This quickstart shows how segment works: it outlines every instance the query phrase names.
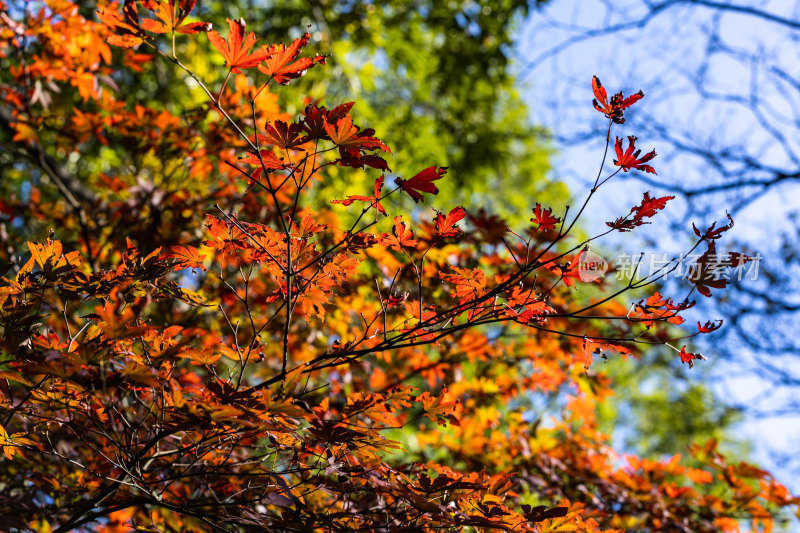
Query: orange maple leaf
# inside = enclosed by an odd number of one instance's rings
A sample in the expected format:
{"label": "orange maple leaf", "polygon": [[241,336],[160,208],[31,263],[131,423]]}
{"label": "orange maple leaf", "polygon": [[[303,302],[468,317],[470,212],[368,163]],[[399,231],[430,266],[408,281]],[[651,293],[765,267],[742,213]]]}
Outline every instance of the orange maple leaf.
{"label": "orange maple leaf", "polygon": [[183,22],[195,6],[197,0],[177,0],[177,7],[176,0],[148,0],[145,4],[146,8],[151,10],[160,21],[151,19],[146,19],[142,21],[141,27],[148,31],[155,33],[167,33],[176,32],[184,34],[193,34],[211,30],[211,23],[197,22],[185,23]]}
{"label": "orange maple leaf", "polygon": [[208,38],[217,50],[222,54],[226,61],[226,65],[235,73],[241,73],[243,69],[255,67],[260,62],[268,58],[270,54],[264,45],[251,54],[250,50],[258,39],[252,31],[245,38],[245,31],[246,25],[243,19],[237,21],[226,19],[229,26],[228,40],[223,39],[217,31],[207,31]]}
{"label": "orange maple leaf", "polygon": [[283,44],[275,44],[270,46],[266,49],[269,57],[265,59],[263,64],[258,66],[259,70],[269,76],[281,85],[287,85],[291,80],[303,76],[307,70],[317,64],[325,64],[326,56],[305,57],[291,63],[296,58],[300,51],[308,42],[311,37],[310,33],[304,33],[304,35],[291,43],[288,47]]}
{"label": "orange maple leaf", "polygon": [[374,131],[369,129],[360,132],[358,127],[353,124],[352,119],[349,114],[346,114],[334,123],[325,120],[324,127],[331,140],[341,149],[348,151],[361,150],[374,150],[379,149],[383,151],[390,152],[389,148],[381,141],[371,136]]}

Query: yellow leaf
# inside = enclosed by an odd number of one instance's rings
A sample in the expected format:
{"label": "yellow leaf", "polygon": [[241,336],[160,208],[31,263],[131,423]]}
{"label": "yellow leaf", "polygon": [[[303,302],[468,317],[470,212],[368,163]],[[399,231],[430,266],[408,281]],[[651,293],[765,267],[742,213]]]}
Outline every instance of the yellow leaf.
{"label": "yellow leaf", "polygon": [[0,379],[5,379],[17,382],[27,386],[31,387],[34,385],[30,381],[20,375],[19,373],[10,371],[0,371]]}

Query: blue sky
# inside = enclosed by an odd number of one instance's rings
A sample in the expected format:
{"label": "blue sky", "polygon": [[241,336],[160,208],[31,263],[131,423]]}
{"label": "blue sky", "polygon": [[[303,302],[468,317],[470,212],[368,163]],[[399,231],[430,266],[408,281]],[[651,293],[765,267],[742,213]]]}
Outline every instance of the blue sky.
{"label": "blue sky", "polygon": [[[557,0],[534,14],[519,28],[516,65],[522,94],[531,108],[533,121],[554,131],[559,152],[553,178],[566,180],[577,195],[584,194],[596,174],[604,143],[605,119],[591,107],[591,76],[597,74],[610,92],[644,90],[647,97],[630,110],[628,122],[615,130],[618,136],[639,134],[639,145],[645,152],[655,147],[659,155],[653,163],[659,173],[649,184],[624,175],[608,184],[588,213],[588,224],[602,224],[628,212],[647,189],[660,196],[671,192],[671,187],[698,188],[725,182],[720,172],[709,165],[709,161],[680,149],[682,143],[698,146],[726,146],[732,151],[732,162],[722,169],[738,177],[737,154],[748,155],[777,168],[800,168],[800,86],[787,86],[800,69],[800,32],[762,18],[731,12],[724,13],[685,3],[627,30],[608,34],[596,30],[640,19],[649,11],[645,0]],[[730,209],[737,223],[731,237],[763,255],[765,263],[781,260],[781,242],[775,235],[782,232],[794,235],[789,216],[800,211],[800,187],[790,180],[764,191],[759,187],[696,197],[690,204],[678,197],[655,223],[639,232],[640,244],[656,252],[678,252],[694,241],[690,220],[701,226],[726,219],[725,210]],[[721,397],[735,403],[760,404],[789,402],[792,391],[775,388],[773,383],[745,370],[758,364],[758,356],[744,346],[738,353],[718,353],[719,348],[710,343],[704,353],[710,357],[712,386]],[[754,443],[754,458],[799,493],[800,481],[791,478],[799,472],[786,468],[781,454],[794,452],[800,437],[800,413],[768,417],[750,415],[739,430]],[[742,0],[735,5],[753,7],[789,19],[800,20],[800,6],[797,2]],[[800,293],[791,285],[782,287],[784,298],[800,302]],[[784,358],[792,372],[800,372],[797,353]],[[668,128],[663,137],[650,125],[653,118]],[[630,252],[630,237],[616,242]],[[576,37],[595,30],[596,36],[582,40]],[[730,364],[734,357],[742,361],[741,365]],[[752,175],[741,168],[741,177]],[[786,330],[794,331],[793,321]]]}

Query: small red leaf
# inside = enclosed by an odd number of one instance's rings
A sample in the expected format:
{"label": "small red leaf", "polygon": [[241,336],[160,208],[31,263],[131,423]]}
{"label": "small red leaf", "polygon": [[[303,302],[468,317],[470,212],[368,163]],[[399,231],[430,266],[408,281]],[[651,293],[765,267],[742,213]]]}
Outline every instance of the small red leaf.
{"label": "small red leaf", "polygon": [[680,358],[682,362],[688,364],[691,369],[694,364],[693,360],[707,360],[702,354],[696,353],[687,352],[685,347],[687,346],[683,345],[680,351]]}
{"label": "small red leaf", "polygon": [[466,211],[462,206],[457,206],[450,211],[446,217],[443,213],[438,213],[434,220],[437,232],[440,237],[451,237],[458,236],[461,232],[460,228],[456,225],[458,222],[466,217]]}
{"label": "small red leaf", "polygon": [[411,196],[415,203],[423,198],[422,193],[438,194],[439,190],[432,182],[441,179],[447,171],[447,167],[440,167],[432,166],[423,170],[413,177],[407,180],[400,178],[395,178],[395,183],[404,191]]}
{"label": "small red leaf", "polygon": [[552,216],[552,209],[548,208],[544,209],[538,202],[533,210],[534,217],[530,221],[539,225],[539,231],[553,230],[556,224],[560,222],[560,218]]}
{"label": "small red leaf", "polygon": [[637,138],[634,136],[628,136],[629,145],[623,154],[622,145],[622,138],[616,138],[615,149],[617,157],[613,164],[621,167],[623,171],[627,172],[632,169],[640,170],[649,173],[657,174],[652,166],[645,164],[657,155],[655,149],[641,157],[639,157],[641,150],[636,150],[635,145]]}
{"label": "small red leaf", "polygon": [[729,224],[720,227],[715,229],[716,223],[716,220],[705,232],[701,233],[699,229],[693,224],[693,229],[696,235],[701,238],[705,240],[714,240],[720,238],[721,234],[727,231],[733,227],[734,222],[730,214],[726,212],[727,217],[729,220]]}
{"label": "small red leaf", "polygon": [[595,109],[605,114],[606,117],[610,119],[615,123],[621,124],[625,122],[623,115],[623,111],[645,96],[642,90],[625,98],[622,92],[613,95],[609,101],[606,90],[602,85],[598,77],[594,76],[592,82],[592,87],[595,98],[593,102]]}

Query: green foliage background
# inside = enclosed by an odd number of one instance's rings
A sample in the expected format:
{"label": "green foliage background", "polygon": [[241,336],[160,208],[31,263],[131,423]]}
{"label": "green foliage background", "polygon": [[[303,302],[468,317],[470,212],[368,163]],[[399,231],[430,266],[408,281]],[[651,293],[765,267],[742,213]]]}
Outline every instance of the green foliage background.
{"label": "green foliage background", "polygon": [[[458,204],[479,205],[523,223],[530,217],[529,208],[536,203],[564,202],[567,192],[565,185],[546,180],[551,149],[542,130],[530,124],[526,107],[509,74],[510,53],[514,31],[536,3],[523,0],[505,0],[481,3],[425,0],[372,2],[328,1],[278,1],[268,2],[213,2],[204,5],[213,19],[244,17],[250,28],[269,42],[289,41],[307,30],[314,36],[316,52],[330,56],[326,68],[313,70],[290,90],[293,97],[282,102],[291,113],[303,111],[291,108],[299,101],[297,94],[307,95],[330,107],[346,101],[357,101],[353,113],[359,123],[372,128],[393,150],[388,162],[394,174],[407,177],[432,164],[450,167],[447,179],[442,181],[436,207],[444,211]],[[371,179],[343,184],[333,179],[316,190],[319,199],[359,193],[370,188]]]}

